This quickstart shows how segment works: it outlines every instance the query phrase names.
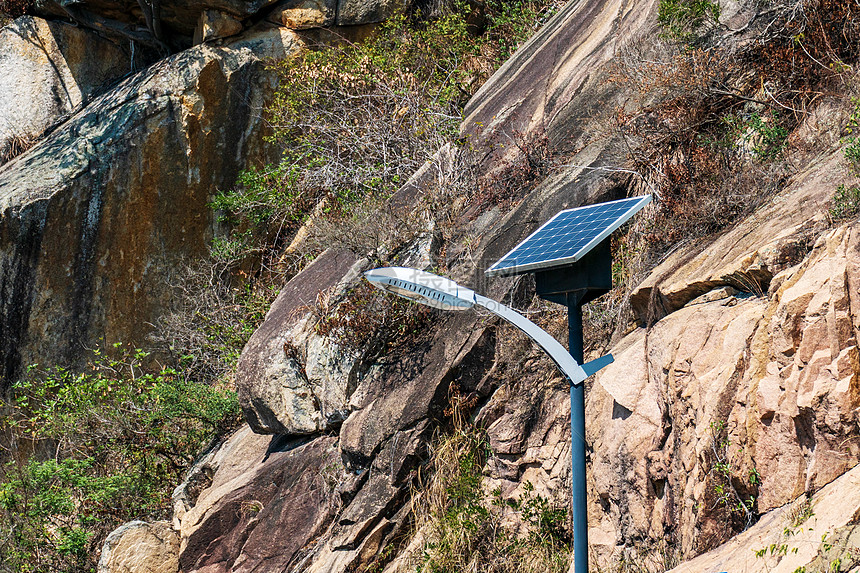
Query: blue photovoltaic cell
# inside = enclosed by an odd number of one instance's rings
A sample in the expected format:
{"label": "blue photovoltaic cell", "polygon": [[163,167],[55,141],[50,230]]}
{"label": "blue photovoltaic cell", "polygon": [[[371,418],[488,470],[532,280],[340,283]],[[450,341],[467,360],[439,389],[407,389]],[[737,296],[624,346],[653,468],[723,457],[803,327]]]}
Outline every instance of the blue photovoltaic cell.
{"label": "blue photovoltaic cell", "polygon": [[652,198],[648,195],[571,209],[560,212],[523,241],[485,272],[489,275],[510,275],[572,263],[579,259],[648,203]]}

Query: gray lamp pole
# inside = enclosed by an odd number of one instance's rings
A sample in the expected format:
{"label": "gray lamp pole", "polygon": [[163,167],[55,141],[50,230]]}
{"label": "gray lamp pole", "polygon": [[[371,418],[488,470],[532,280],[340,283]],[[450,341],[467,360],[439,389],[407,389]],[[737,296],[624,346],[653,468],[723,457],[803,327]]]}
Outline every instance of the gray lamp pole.
{"label": "gray lamp pole", "polygon": [[[571,426],[572,482],[572,518],[574,534],[574,569],[576,573],[588,573],[588,548],[586,486],[585,421],[584,384],[571,384],[570,391]],[[583,360],[583,342],[581,300],[580,293],[572,292],[566,294],[568,306],[568,325],[569,351],[572,357],[580,364]]]}
{"label": "gray lamp pole", "polygon": [[565,291],[564,296],[568,306],[569,352],[548,333],[514,310],[496,301],[480,295],[446,278],[415,269],[400,267],[388,267],[365,272],[365,277],[374,285],[389,292],[432,307],[447,310],[465,310],[478,305],[511,323],[535,341],[552,359],[569,380],[571,385],[572,501],[575,573],[587,573],[588,553],[585,458],[584,380],[614,360],[610,353],[583,365],[583,346],[581,308],[586,291]]}

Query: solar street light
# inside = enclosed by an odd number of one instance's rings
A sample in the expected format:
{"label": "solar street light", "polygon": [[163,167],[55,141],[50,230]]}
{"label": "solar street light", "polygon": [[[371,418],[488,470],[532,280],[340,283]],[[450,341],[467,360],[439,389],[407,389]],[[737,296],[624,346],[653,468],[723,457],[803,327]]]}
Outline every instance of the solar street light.
{"label": "solar street light", "polygon": [[429,306],[446,310],[463,310],[480,306],[513,324],[531,338],[549,355],[571,382],[571,422],[572,494],[575,573],[588,573],[587,554],[588,548],[585,463],[584,380],[614,360],[609,354],[583,364],[582,305],[609,291],[612,286],[610,235],[653,199],[647,195],[561,211],[524,240],[486,271],[487,276],[508,276],[534,272],[538,297],[568,306],[569,351],[536,325],[512,309],[443,277],[414,269],[399,267],[384,268],[367,271],[364,275],[372,284],[389,292]]}
{"label": "solar street light", "polygon": [[[560,211],[484,272],[489,276],[507,276],[528,273],[535,273],[536,291],[541,298],[568,306],[569,353],[577,363],[583,363],[582,305],[609,291],[612,286],[612,261],[609,236],[653,199],[648,195]],[[584,384],[571,384],[571,399],[572,502],[574,545],[574,573],[588,573],[588,543],[586,489]]]}

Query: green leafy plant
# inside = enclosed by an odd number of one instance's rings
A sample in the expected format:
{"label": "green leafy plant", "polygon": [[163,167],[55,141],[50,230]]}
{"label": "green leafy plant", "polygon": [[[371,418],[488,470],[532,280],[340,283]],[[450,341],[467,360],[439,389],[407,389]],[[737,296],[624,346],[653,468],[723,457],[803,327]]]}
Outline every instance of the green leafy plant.
{"label": "green leafy plant", "polygon": [[720,9],[719,4],[710,0],[661,0],[658,9],[658,22],[663,28],[662,37],[680,43],[691,44],[695,43],[701,39],[701,34],[707,29],[719,24]]}
{"label": "green leafy plant", "polygon": [[243,263],[249,260],[258,265],[268,266],[276,254],[306,220],[320,197],[300,185],[303,170],[315,168],[313,158],[286,151],[280,163],[262,168],[251,168],[241,172],[233,189],[218,191],[210,205],[218,214],[219,221],[230,226],[229,236],[215,238],[212,245],[211,254],[215,261],[228,268],[241,267]]}
{"label": "green leafy plant", "polygon": [[814,511],[811,499],[807,498],[801,503],[793,508],[789,515],[790,519],[790,528],[797,528],[807,521],[810,517],[814,516]]}
{"label": "green leafy plant", "polygon": [[743,529],[747,529],[757,521],[758,517],[756,493],[761,482],[761,477],[757,469],[753,465],[744,473],[741,467],[741,462],[733,457],[726,423],[722,421],[715,421],[710,424],[711,434],[711,467],[710,474],[713,478],[712,492],[714,499],[714,508],[723,507],[733,516],[740,518],[743,524]]}
{"label": "green leafy plant", "polygon": [[845,129],[846,135],[843,139],[844,146],[843,153],[851,168],[852,172],[856,173],[860,172],[860,136],[856,133],[860,128],[860,98],[851,96],[850,101],[852,106],[848,121]]}
{"label": "green leafy plant", "polygon": [[702,143],[716,150],[734,152],[739,145],[761,161],[772,160],[778,157],[785,148],[789,132],[782,124],[779,112],[775,110],[770,110],[765,113],[756,111],[746,114],[729,113],[722,117],[721,122],[723,129],[717,138],[709,138],[705,136],[701,138]]}
{"label": "green leafy plant", "polygon": [[[288,218],[306,214],[313,206],[322,205],[316,218],[336,221],[333,226],[315,225],[317,233],[326,228],[336,231],[315,241],[314,254],[341,235],[338,223],[350,221],[353,210],[366,201],[381,203],[450,140],[456,137],[461,111],[473,88],[480,66],[470,64],[478,55],[476,40],[469,34],[465,10],[456,9],[425,23],[403,14],[395,15],[363,42],[342,42],[312,50],[299,57],[276,65],[281,81],[268,112],[274,131],[271,139],[286,150],[280,167],[265,170],[279,175],[277,193],[263,192],[231,194],[232,201],[219,201],[219,206],[246,219],[238,228],[259,225],[248,205],[257,202],[257,196],[273,197],[283,205],[300,205],[298,210],[287,209]],[[255,186],[264,188],[272,182],[254,180]],[[263,239],[272,245],[271,231]],[[256,210],[264,215],[273,209]]]}
{"label": "green leafy plant", "polygon": [[829,213],[834,220],[844,220],[852,217],[860,211],[860,189],[856,186],[848,186],[844,184],[839,184],[833,197]]}
{"label": "green leafy plant", "polygon": [[749,119],[749,127],[753,134],[755,141],[753,147],[753,152],[761,159],[767,159],[772,158],[779,154],[785,147],[788,134],[788,130],[779,123],[779,112],[773,111],[765,117],[758,113],[753,113]]}
{"label": "green leafy plant", "polygon": [[[552,503],[545,497],[536,494],[532,482],[525,481],[523,485],[523,493],[515,500],[508,500],[508,505],[520,513],[522,520],[528,524],[528,538],[531,543],[544,546],[564,546],[569,540],[569,536],[566,530],[567,508],[558,506]],[[497,490],[494,494],[499,499],[501,491]]]}
{"label": "green leafy plant", "polygon": [[81,572],[94,570],[97,549],[111,530],[129,519],[165,518],[170,509],[170,492],[197,455],[216,437],[235,427],[240,413],[234,392],[224,388],[198,384],[169,367],[150,372],[141,365],[148,354],[139,350],[125,350],[118,344],[110,354],[97,349],[87,369],[80,373],[62,368],[30,369],[26,377],[12,385],[10,398],[3,403],[0,421],[6,454],[0,474],[0,528],[5,532],[0,544],[0,571],[52,572],[57,571]]}

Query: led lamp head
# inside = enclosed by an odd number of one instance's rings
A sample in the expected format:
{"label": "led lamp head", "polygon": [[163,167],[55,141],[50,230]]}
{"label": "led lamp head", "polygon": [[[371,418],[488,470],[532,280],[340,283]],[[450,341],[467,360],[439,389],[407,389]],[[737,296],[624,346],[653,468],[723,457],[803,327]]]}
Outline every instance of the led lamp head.
{"label": "led lamp head", "polygon": [[415,269],[402,267],[387,267],[364,272],[365,278],[377,287],[397,295],[428,306],[445,310],[466,310],[472,308],[475,304],[475,292],[470,289],[461,286],[449,279]]}

